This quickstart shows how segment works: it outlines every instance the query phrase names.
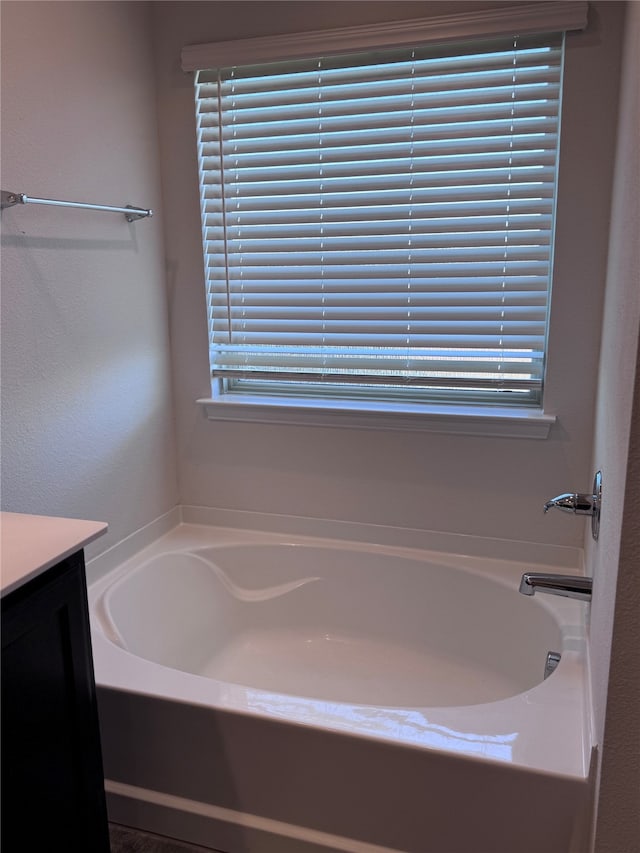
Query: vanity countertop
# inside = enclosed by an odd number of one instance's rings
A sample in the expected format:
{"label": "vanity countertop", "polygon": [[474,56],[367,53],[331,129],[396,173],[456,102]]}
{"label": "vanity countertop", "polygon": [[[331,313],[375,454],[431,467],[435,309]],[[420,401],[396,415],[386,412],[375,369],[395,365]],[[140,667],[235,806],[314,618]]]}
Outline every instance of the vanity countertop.
{"label": "vanity countertop", "polygon": [[104,522],[6,512],[0,512],[0,565],[1,593],[3,597],[46,570],[106,532],[108,525]]}

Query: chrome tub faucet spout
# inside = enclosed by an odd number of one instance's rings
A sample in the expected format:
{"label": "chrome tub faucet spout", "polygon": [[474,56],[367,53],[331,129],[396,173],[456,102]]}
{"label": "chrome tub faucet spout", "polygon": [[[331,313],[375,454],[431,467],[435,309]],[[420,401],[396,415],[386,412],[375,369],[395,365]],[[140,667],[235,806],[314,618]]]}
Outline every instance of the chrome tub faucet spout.
{"label": "chrome tub faucet spout", "polygon": [[519,589],[520,593],[531,596],[537,592],[541,592],[581,600],[590,601],[592,593],[592,578],[567,575],[529,572],[531,573],[523,573]]}

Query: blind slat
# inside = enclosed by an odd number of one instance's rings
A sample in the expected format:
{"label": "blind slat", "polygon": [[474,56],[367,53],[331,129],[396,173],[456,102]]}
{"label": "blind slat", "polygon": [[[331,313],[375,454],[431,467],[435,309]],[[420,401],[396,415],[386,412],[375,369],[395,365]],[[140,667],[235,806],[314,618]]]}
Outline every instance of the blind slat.
{"label": "blind slat", "polygon": [[[495,296],[503,289],[513,297],[520,290],[546,293],[547,277],[542,275],[512,276],[505,280],[505,276],[482,276],[472,273],[470,277],[452,276],[448,278],[431,276],[423,279],[411,278],[412,293],[418,298],[425,294],[446,293],[451,304],[457,299],[464,300],[468,295],[479,291]],[[229,303],[233,305],[233,300],[263,294],[281,296],[290,302],[294,295],[305,296],[309,289],[307,279],[276,280],[272,279],[258,280],[244,277],[241,290],[228,291],[226,277],[218,273],[220,277],[209,276],[209,300],[219,299],[221,293]],[[353,300],[369,297],[374,300],[393,291],[406,293],[408,280],[406,276],[393,278],[387,277],[374,280],[353,277],[322,280],[322,293],[329,294],[342,294]],[[314,293],[321,292],[317,288]]]}

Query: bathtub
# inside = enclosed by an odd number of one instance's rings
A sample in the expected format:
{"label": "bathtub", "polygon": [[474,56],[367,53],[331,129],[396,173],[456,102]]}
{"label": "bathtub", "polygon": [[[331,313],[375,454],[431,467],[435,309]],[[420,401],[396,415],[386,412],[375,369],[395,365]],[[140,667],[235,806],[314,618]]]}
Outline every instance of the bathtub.
{"label": "bathtub", "polygon": [[[474,555],[335,538],[182,523],[89,583],[93,650],[110,820],[227,852],[319,853],[325,851],[456,853],[582,853],[589,797],[591,748],[586,677],[585,604],[548,596],[525,597],[517,593],[520,574],[538,566],[488,556]],[[561,652],[561,662],[550,677],[542,679],[549,650]]]}

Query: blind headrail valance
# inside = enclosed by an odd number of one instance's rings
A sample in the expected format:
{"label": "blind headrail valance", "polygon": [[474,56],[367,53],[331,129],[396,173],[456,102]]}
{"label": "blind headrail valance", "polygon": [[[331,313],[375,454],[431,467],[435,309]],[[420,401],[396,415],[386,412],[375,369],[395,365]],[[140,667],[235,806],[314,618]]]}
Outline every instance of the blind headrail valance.
{"label": "blind headrail valance", "polygon": [[544,32],[555,32],[585,29],[587,24],[588,2],[579,0],[560,0],[553,2],[517,3],[506,8],[481,9],[437,17],[385,22],[377,24],[191,45],[184,46],[181,54],[182,68],[186,71],[292,59],[414,44],[478,38],[489,38],[517,34],[521,36]]}

